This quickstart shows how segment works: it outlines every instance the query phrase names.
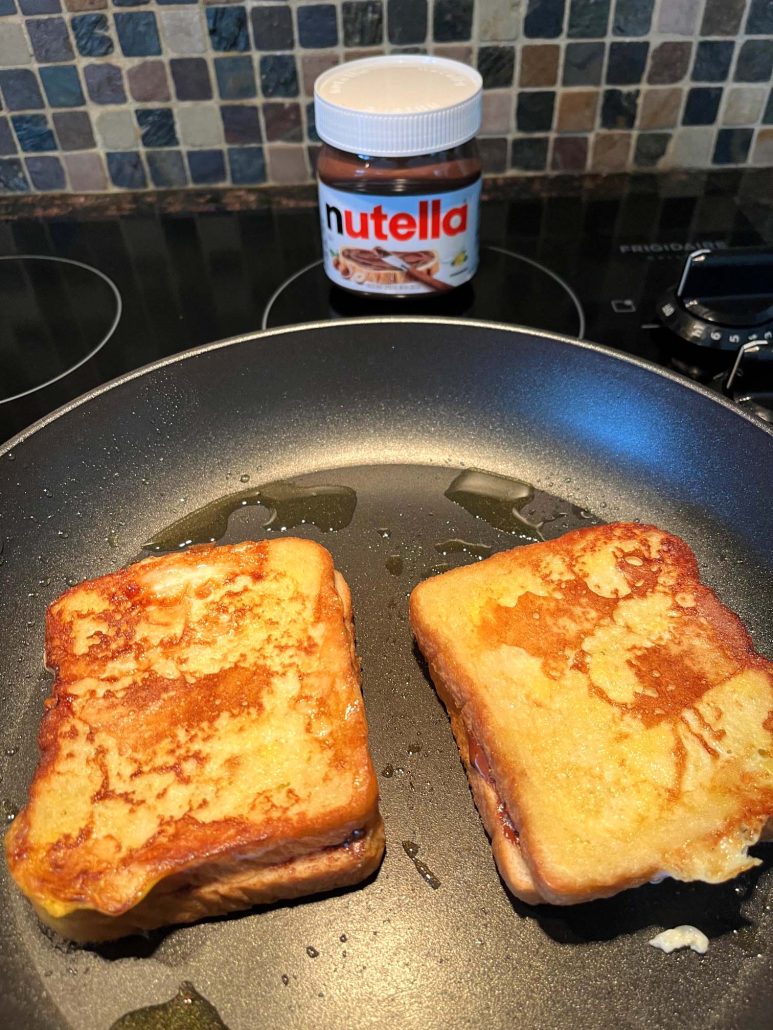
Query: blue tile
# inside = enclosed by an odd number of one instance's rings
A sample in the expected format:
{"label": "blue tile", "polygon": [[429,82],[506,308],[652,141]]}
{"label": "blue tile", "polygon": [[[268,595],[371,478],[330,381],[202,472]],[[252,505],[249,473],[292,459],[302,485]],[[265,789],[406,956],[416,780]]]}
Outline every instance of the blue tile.
{"label": "blue tile", "polygon": [[565,4],[565,0],[528,0],[528,5],[524,22],[524,35],[529,38],[556,38],[561,35],[563,27]]}
{"label": "blue tile", "polygon": [[189,4],[187,5],[195,4],[199,2],[199,0],[157,0],[158,3],[162,5],[178,5]]}
{"label": "blue tile", "polygon": [[39,63],[49,63],[74,60],[74,55],[65,20],[59,16],[52,18],[28,19],[26,23],[27,30],[35,57]]}
{"label": "blue tile", "polygon": [[151,12],[133,12],[131,13],[117,13],[114,17],[115,25],[122,52],[125,56],[145,56],[160,55],[161,49],[155,15]]}
{"label": "blue tile", "polygon": [[697,87],[689,89],[681,123],[688,126],[695,125],[708,125],[713,124],[716,118],[722,94],[722,87]]}
{"label": "blue tile", "polygon": [[147,181],[139,152],[108,152],[106,156],[110,178],[115,186],[128,189],[141,189],[146,187]]}
{"label": "blue tile", "polygon": [[299,91],[295,58],[291,55],[267,55],[260,58],[260,74],[262,94],[266,97],[296,97]]}
{"label": "blue tile", "polygon": [[550,131],[552,126],[555,97],[554,91],[534,91],[519,92],[518,96],[516,110],[517,129],[521,132],[539,132]]}
{"label": "blue tile", "polygon": [[26,159],[27,172],[34,188],[39,191],[56,191],[65,189],[65,176],[61,161],[56,157],[48,156],[46,157],[30,157]]}
{"label": "blue tile", "polygon": [[174,120],[172,108],[147,108],[136,110],[137,122],[141,131],[141,139],[144,147],[162,147],[179,145]]}
{"label": "blue tile", "polygon": [[151,0],[113,0],[113,5],[119,7],[126,7],[143,6],[149,3]]}
{"label": "blue tile", "polygon": [[12,111],[30,110],[44,108],[44,101],[37,80],[33,72],[28,69],[0,70],[0,87],[5,107]]}
{"label": "blue tile", "polygon": [[242,6],[222,7],[207,7],[206,16],[212,49],[221,52],[246,51],[249,49],[246,9]]}
{"label": "blue tile", "polygon": [[204,58],[175,58],[170,61],[170,69],[174,83],[177,100],[203,100],[212,98],[212,88],[210,80],[208,64]]}
{"label": "blue tile", "polygon": [[650,30],[654,0],[616,0],[613,22],[613,34],[620,36],[645,36]]}
{"label": "blue tile", "polygon": [[255,48],[262,51],[281,50],[291,50],[294,45],[294,40],[291,11],[286,4],[271,4],[254,7],[251,12],[252,28]]}
{"label": "blue tile", "polygon": [[750,82],[764,82],[770,79],[773,68],[773,39],[750,39],[743,43],[738,54],[734,77],[735,81]]}
{"label": "blue tile", "polygon": [[596,38],[606,36],[609,17],[610,0],[571,0],[571,4],[567,29],[567,35],[571,38]]}
{"label": "blue tile", "polygon": [[18,149],[9,123],[7,117],[0,117],[0,155],[4,155],[15,154]]}
{"label": "blue tile", "polygon": [[718,131],[712,160],[714,164],[744,164],[747,160],[754,130],[750,128],[735,128],[733,129],[722,129]]}
{"label": "blue tile", "polygon": [[236,185],[244,185],[255,184],[264,182],[266,177],[263,151],[261,147],[246,147],[240,148],[232,147],[227,150],[232,183]]}
{"label": "blue tile", "polygon": [[40,74],[41,80],[50,106],[70,108],[82,106],[85,102],[78,75],[76,65],[54,65],[40,68]]}
{"label": "blue tile", "polygon": [[703,40],[698,43],[691,76],[693,81],[714,82],[721,82],[727,79],[732,59],[734,48],[734,43],[730,41]]}
{"label": "blue tile", "polygon": [[644,74],[649,48],[649,42],[611,42],[609,50],[606,79],[610,85],[618,85],[635,84],[641,82]]}
{"label": "blue tile", "polygon": [[79,54],[83,56],[98,57],[109,55],[114,49],[114,43],[109,34],[107,17],[103,14],[86,14],[75,16],[71,20],[71,26]]}
{"label": "blue tile", "polygon": [[313,4],[306,6],[299,7],[297,11],[299,42],[303,48],[324,48],[338,45],[338,35],[336,19],[336,8],[334,4]]}
{"label": "blue tile", "polygon": [[56,140],[45,115],[39,114],[25,114],[23,115],[13,115],[11,118],[21,150],[25,152],[42,152],[56,150],[57,146]]}
{"label": "blue tile", "polygon": [[202,150],[200,151],[188,151],[187,156],[191,179],[193,183],[203,185],[223,182],[226,176],[224,155],[222,150]]}
{"label": "blue tile", "polygon": [[28,15],[36,15],[51,14],[59,12],[61,8],[60,0],[19,0],[19,5],[23,14]]}
{"label": "blue tile", "polygon": [[159,151],[150,151],[146,154],[152,184],[159,188],[170,188],[184,186],[188,184],[186,171],[181,152],[177,150],[163,150]]}
{"label": "blue tile", "polygon": [[436,42],[451,42],[470,39],[472,28],[473,0],[435,0],[433,16],[433,37]]}
{"label": "blue tile", "polygon": [[615,89],[606,89],[603,94],[601,116],[601,124],[603,128],[612,129],[625,129],[632,128],[635,122],[638,105],[639,95],[639,90],[626,91]]}
{"label": "blue tile", "polygon": [[216,58],[214,63],[220,97],[224,99],[247,99],[254,98],[257,93],[252,57],[247,56],[243,57],[234,57]]}
{"label": "blue tile", "polygon": [[767,125],[773,124],[773,91],[772,89],[768,96],[765,109],[763,113],[762,122]]}
{"label": "blue tile", "polygon": [[15,158],[9,158],[0,160],[0,192],[12,193],[17,192],[29,192],[30,188],[21,161]]}
{"label": "blue tile", "polygon": [[220,110],[224,129],[225,141],[234,144],[262,142],[262,137],[257,108],[251,105],[222,105]]}
{"label": "blue tile", "polygon": [[126,102],[126,95],[123,83],[121,68],[111,64],[93,64],[85,66],[84,73],[88,95],[97,104],[117,104]]}
{"label": "blue tile", "polygon": [[0,0],[0,16],[11,15],[16,13],[16,8],[13,0]]}
{"label": "blue tile", "polygon": [[769,0],[751,0],[746,26],[746,33],[752,35],[773,35],[773,3]]}

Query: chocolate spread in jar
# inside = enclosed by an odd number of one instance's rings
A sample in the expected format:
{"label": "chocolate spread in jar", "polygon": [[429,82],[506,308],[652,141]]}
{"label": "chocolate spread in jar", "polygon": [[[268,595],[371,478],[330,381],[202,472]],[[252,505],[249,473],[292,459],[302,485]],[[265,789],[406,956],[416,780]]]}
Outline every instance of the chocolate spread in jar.
{"label": "chocolate spread in jar", "polygon": [[480,124],[480,76],[472,69],[452,61],[413,55],[355,61],[322,74],[315,85],[315,106],[318,133],[324,141],[317,164],[325,272],[335,284],[361,294],[400,296],[432,295],[460,286],[474,276],[478,260],[478,219],[481,167],[474,136]]}

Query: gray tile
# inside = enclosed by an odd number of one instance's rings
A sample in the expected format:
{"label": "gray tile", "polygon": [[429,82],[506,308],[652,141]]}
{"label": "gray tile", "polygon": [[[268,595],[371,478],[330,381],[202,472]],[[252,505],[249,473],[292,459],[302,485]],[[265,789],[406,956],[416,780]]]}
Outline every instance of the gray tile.
{"label": "gray tile", "polygon": [[725,104],[721,119],[723,125],[735,125],[739,126],[756,124],[762,113],[766,100],[768,91],[765,86],[743,86],[729,88],[726,92]]}
{"label": "gray tile", "polygon": [[566,45],[564,56],[563,84],[568,86],[583,85],[592,85],[600,83],[604,56],[604,42],[571,42]]}
{"label": "gray tile", "polygon": [[98,137],[105,150],[130,150],[138,146],[139,132],[131,111],[127,109],[117,109],[98,113],[96,117],[96,128]]}
{"label": "gray tile", "polygon": [[675,130],[670,149],[663,162],[661,167],[676,168],[704,168],[709,166],[714,145],[715,137],[715,130],[710,127],[683,127]]}
{"label": "gray tile", "polygon": [[59,111],[52,114],[53,122],[60,149],[64,151],[77,151],[90,149],[96,146],[90,116],[86,111]]}
{"label": "gray tile", "polygon": [[1,23],[0,28],[0,66],[9,67],[29,64],[31,60],[31,48],[23,29],[21,25],[12,23]]}
{"label": "gray tile", "polygon": [[499,42],[512,41],[517,38],[521,21],[522,12],[524,5],[523,0],[484,0],[478,4],[478,31],[479,39],[483,42],[494,41]]}
{"label": "gray tile", "polygon": [[692,36],[695,30],[702,4],[702,0],[664,0],[661,4],[657,27],[658,31],[665,34]]}
{"label": "gray tile", "polygon": [[185,56],[203,54],[207,48],[207,38],[201,8],[199,4],[175,9],[161,9],[158,14],[165,51],[171,54]]}
{"label": "gray tile", "polygon": [[70,182],[72,190],[76,192],[99,192],[107,189],[107,181],[102,156],[98,153],[85,153],[65,154],[63,160]]}
{"label": "gray tile", "polygon": [[218,105],[198,103],[192,106],[182,106],[177,108],[177,120],[181,139],[184,144],[191,147],[213,147],[223,143],[223,128]]}
{"label": "gray tile", "polygon": [[706,4],[700,30],[701,36],[732,36],[738,32],[746,4],[746,0],[706,0]]}

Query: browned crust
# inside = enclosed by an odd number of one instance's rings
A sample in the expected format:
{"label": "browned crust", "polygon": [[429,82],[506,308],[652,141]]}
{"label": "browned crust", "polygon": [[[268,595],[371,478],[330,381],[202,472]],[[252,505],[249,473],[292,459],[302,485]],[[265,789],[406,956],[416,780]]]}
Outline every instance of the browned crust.
{"label": "browned crust", "polygon": [[[417,641],[430,666],[431,675],[447,708],[478,809],[488,832],[500,872],[514,894],[531,903],[571,904],[611,895],[629,887],[641,885],[662,873],[656,868],[639,870],[640,875],[610,884],[600,869],[598,881],[585,883],[580,890],[554,870],[547,874],[541,862],[540,846],[526,813],[519,804],[518,772],[494,750],[486,748],[492,778],[488,781],[470,764],[468,737],[484,743],[492,737],[476,692],[476,679],[452,660],[435,637],[430,617],[422,613],[423,594],[435,582],[467,576],[470,566],[457,568],[418,585],[410,596],[410,621]],[[672,593],[690,592],[696,597],[692,611],[696,626],[709,626],[729,669],[762,669],[770,678],[773,665],[755,651],[751,637],[738,616],[723,605],[710,588],[701,583],[696,557],[684,541],[653,526],[634,523],[621,523],[573,531],[548,544],[536,544],[497,554],[472,568],[480,571],[485,566],[505,568],[516,555],[520,563],[546,548],[570,556],[589,538],[600,546],[621,534],[642,538],[651,532],[659,535],[661,548],[654,563],[677,571]],[[641,719],[674,718],[680,711],[693,707],[707,687],[699,679],[684,675],[670,695],[659,694],[655,703],[648,697],[642,698],[637,714]],[[736,822],[749,827],[751,844],[757,838],[755,827],[761,825],[762,840],[771,835],[773,798],[763,790],[755,799],[751,798]],[[551,658],[550,626],[540,623],[540,634],[534,635],[536,654],[548,662]],[[501,805],[519,832],[519,843],[512,842],[502,830]],[[717,842],[733,828],[717,826]],[[766,725],[773,732],[773,710]],[[633,706],[620,704],[621,711],[633,711]],[[507,628],[492,627],[491,632],[507,632]],[[750,858],[749,867],[758,863]]]}
{"label": "browned crust", "polygon": [[235,859],[209,863],[191,871],[188,877],[170,877],[162,881],[138,904],[120,916],[110,916],[92,909],[78,909],[61,918],[54,917],[43,907],[32,902],[41,921],[65,937],[79,943],[97,943],[151,930],[171,924],[188,924],[201,919],[356,885],[366,879],[378,869],[384,854],[385,844],[383,823],[379,815],[374,823],[361,837],[283,862],[266,865]]}
{"label": "browned crust", "polygon": [[[362,704],[349,589],[326,550],[316,543],[285,538],[277,541],[190,549],[184,553],[149,559],[70,589],[47,611],[46,662],[57,674],[39,731],[40,761],[30,789],[29,802],[10,827],[5,842],[7,862],[14,879],[35,905],[52,925],[69,925],[65,910],[86,911],[88,923],[98,914],[123,926],[122,917],[151,897],[159,898],[166,880],[196,876],[202,868],[261,867],[247,876],[246,905],[356,882],[370,873],[374,857],[359,841],[335,858],[335,851],[352,832],[367,829],[370,849],[384,842],[378,831],[378,786],[367,746],[367,725]],[[176,681],[147,675],[113,701],[109,691],[90,710],[98,721],[90,729],[106,729],[121,741],[120,748],[141,774],[156,737],[162,746],[180,729],[198,733],[225,712],[241,714],[243,704],[259,718],[262,692],[276,668],[282,675],[285,651],[300,674],[302,703],[311,736],[320,719],[331,728],[319,753],[334,775],[350,775],[349,798],[340,804],[293,804],[292,783],[287,788],[288,801],[266,796],[259,818],[235,811],[224,818],[200,821],[195,810],[162,822],[158,832],[116,864],[116,869],[140,867],[151,891],[133,889],[129,894],[94,855],[91,826],[85,826],[77,838],[59,838],[43,853],[30,840],[30,813],[42,792],[51,790],[70,740],[77,698],[70,692],[82,677],[93,675],[103,662],[125,656],[142,667],[134,632],[145,570],[228,560],[226,584],[240,577],[262,578],[270,548],[299,548],[301,558],[322,564],[321,587],[315,602],[314,620],[325,632],[321,647],[302,637],[277,644],[272,668],[229,669],[196,679],[195,690],[178,688]],[[101,616],[108,626],[85,655],[75,653],[71,625],[59,615],[73,594],[92,590],[110,603]],[[190,783],[201,761],[195,750],[183,745],[173,763],[162,768],[181,783]],[[91,800],[93,806],[120,797],[112,792],[104,757],[92,746],[87,759],[101,770],[102,785]],[[326,705],[334,688],[339,709],[348,698],[346,722],[336,723]],[[159,921],[144,916],[142,926],[195,919],[183,908],[178,918],[172,904],[169,915]],[[220,912],[243,907],[220,891]],[[245,616],[270,620],[271,612],[252,612]],[[299,874],[299,885],[281,880]],[[217,897],[216,884],[206,898]]]}

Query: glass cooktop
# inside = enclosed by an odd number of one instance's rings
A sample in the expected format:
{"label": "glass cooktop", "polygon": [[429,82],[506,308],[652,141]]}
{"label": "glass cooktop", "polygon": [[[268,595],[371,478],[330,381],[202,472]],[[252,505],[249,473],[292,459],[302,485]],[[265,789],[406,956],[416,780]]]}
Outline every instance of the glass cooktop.
{"label": "glass cooktop", "polygon": [[282,325],[333,318],[426,314],[500,321],[582,337],[676,368],[672,342],[655,321],[655,302],[678,278],[684,256],[697,246],[710,249],[766,243],[740,210],[725,185],[702,187],[701,195],[659,196],[651,182],[643,193],[635,189],[621,198],[551,197],[483,202],[481,225],[481,268],[473,283],[444,298],[375,304],[331,287],[321,272],[317,213],[313,207],[264,209],[250,212],[185,215],[133,215],[103,220],[12,221],[0,224],[0,328],[0,439],[5,439],[72,398],[115,377],[160,358],[219,339]]}

